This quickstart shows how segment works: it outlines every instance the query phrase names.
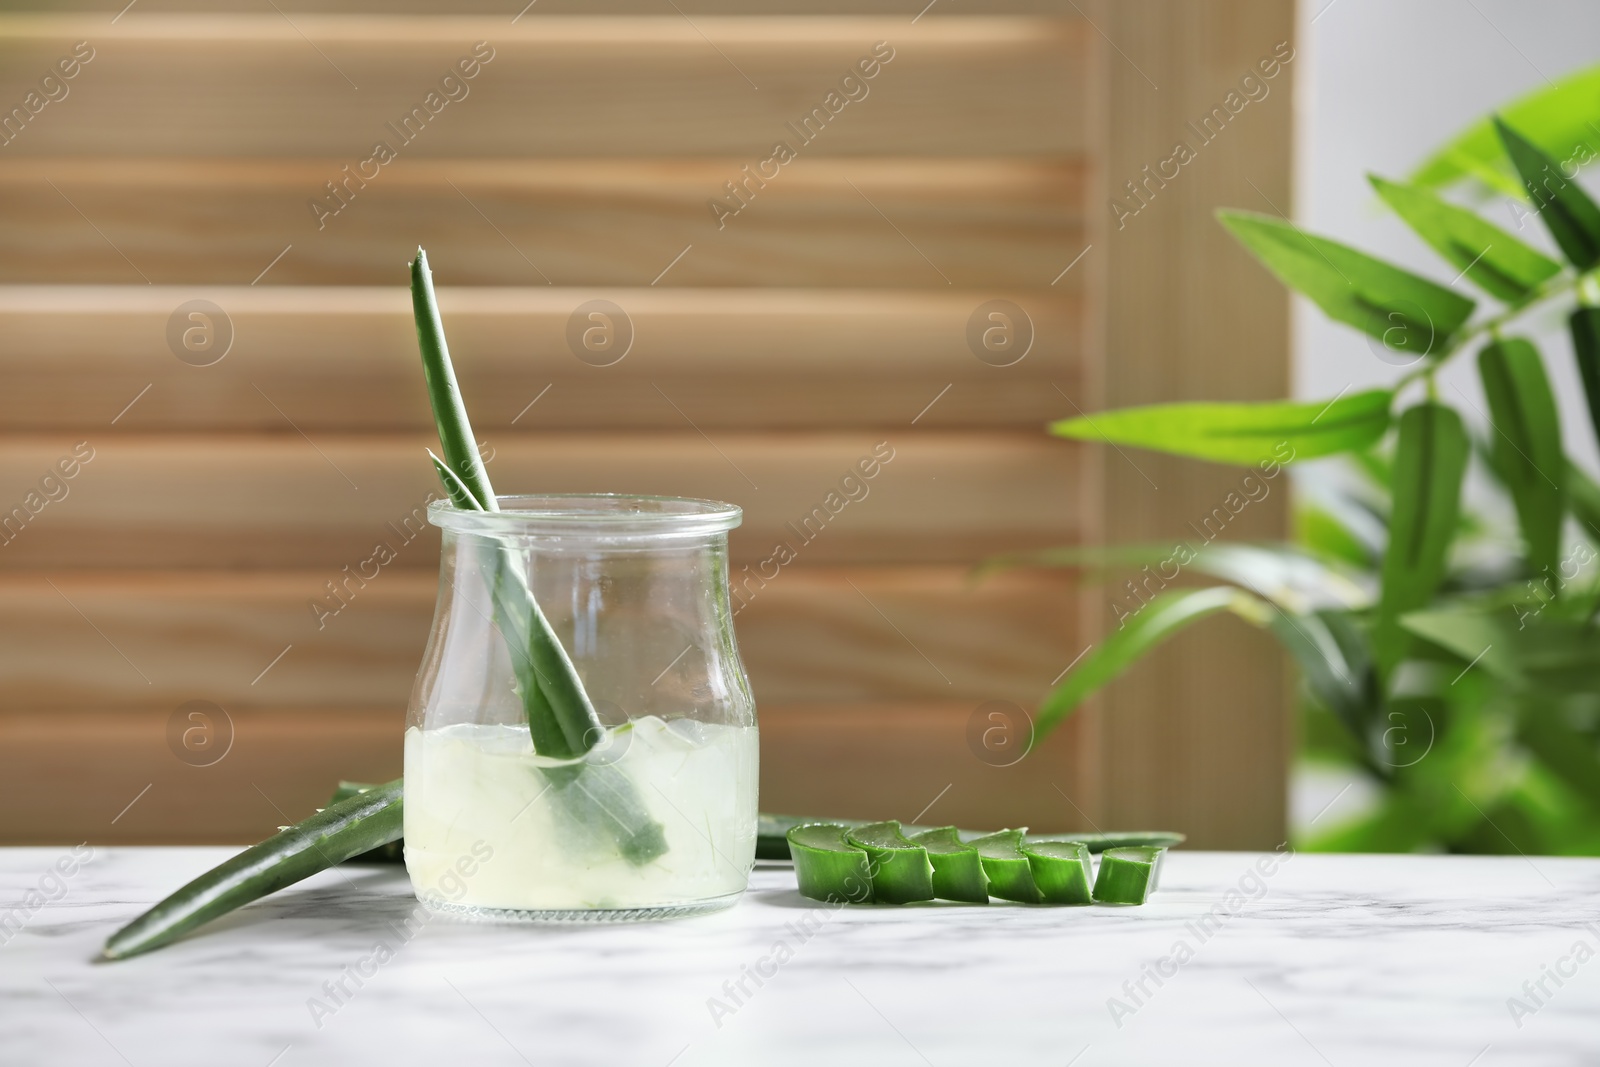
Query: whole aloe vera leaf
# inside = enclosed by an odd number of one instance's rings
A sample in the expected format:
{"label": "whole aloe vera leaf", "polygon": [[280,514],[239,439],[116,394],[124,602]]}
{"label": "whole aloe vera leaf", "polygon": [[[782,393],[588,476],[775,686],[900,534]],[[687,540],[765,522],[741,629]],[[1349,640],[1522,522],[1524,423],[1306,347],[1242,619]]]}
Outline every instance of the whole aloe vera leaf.
{"label": "whole aloe vera leaf", "polygon": [[397,780],[353,794],[235,856],[180,888],[112,935],[101,953],[105,959],[121,959],[162,947],[207,922],[337,864],[399,839],[402,831],[402,782]]}
{"label": "whole aloe vera leaf", "polygon": [[[521,558],[508,547],[486,542],[479,554],[480,567],[492,598],[495,618],[508,647],[535,752],[558,759],[576,759],[600,742],[605,731],[568,654],[531,593]],[[450,358],[425,252],[421,248],[411,266],[411,292],[420,352],[444,458],[432,457],[448,495],[458,509],[498,511],[498,503],[476,444]],[[646,863],[668,851],[664,828],[654,820],[624,768],[612,766],[577,765],[544,771],[555,790],[555,801],[580,824],[597,828],[615,839],[622,855],[634,865]]]}
{"label": "whole aloe vera leaf", "polygon": [[427,386],[434,413],[446,465],[473,497],[479,510],[497,511],[498,507],[460,392],[444,333],[425,251],[419,247],[410,269],[414,318]]}
{"label": "whole aloe vera leaf", "polygon": [[1075,841],[1042,841],[1021,846],[1021,851],[1027,859],[1034,882],[1044,902],[1054,904],[1086,905],[1092,902],[1091,885],[1092,870],[1089,849],[1084,843]]}
{"label": "whole aloe vera leaf", "polygon": [[[571,759],[589,750],[603,735],[603,728],[569,657],[530,592],[520,562],[509,550],[498,546],[483,553],[481,565],[493,595],[497,614],[517,667],[535,751],[554,758]],[[411,292],[420,353],[444,458],[433,457],[448,495],[458,508],[473,502],[474,510],[497,511],[499,507],[471,427],[448,350],[425,252],[420,247],[411,267]]]}
{"label": "whole aloe vera leaf", "polygon": [[926,850],[905,838],[898,821],[868,823],[846,831],[846,842],[865,851],[871,865],[871,878],[874,900],[883,903],[902,904],[934,899],[932,866]]}
{"label": "whole aloe vera leaf", "polygon": [[1093,892],[1094,902],[1101,903],[1136,905],[1145,903],[1154,885],[1164,849],[1143,847],[1109,849],[1103,854]]}
{"label": "whole aloe vera leaf", "polygon": [[467,510],[483,510],[481,505],[457,474],[449,468],[447,464],[430,449],[426,449],[427,453],[434,465],[449,498],[458,509]]}
{"label": "whole aloe vera leaf", "polygon": [[874,899],[871,872],[871,862],[866,851],[851,845],[846,839],[846,827],[836,824],[815,823],[793,827],[786,833],[787,845],[793,857],[799,890],[803,896],[833,903],[869,903]]}
{"label": "whole aloe vera leaf", "polygon": [[923,831],[911,836],[912,842],[926,849],[933,870],[932,879],[934,895],[940,899],[985,904],[989,903],[988,882],[982,866],[981,858],[974,847],[962,842],[958,828],[950,826]]}
{"label": "whole aloe vera leaf", "polygon": [[967,843],[976,848],[989,883],[988,890],[991,895],[1002,899],[1025,903],[1040,903],[1044,900],[1033,878],[1029,861],[1020,849],[1025,831],[1021,829],[1008,829],[973,839]]}

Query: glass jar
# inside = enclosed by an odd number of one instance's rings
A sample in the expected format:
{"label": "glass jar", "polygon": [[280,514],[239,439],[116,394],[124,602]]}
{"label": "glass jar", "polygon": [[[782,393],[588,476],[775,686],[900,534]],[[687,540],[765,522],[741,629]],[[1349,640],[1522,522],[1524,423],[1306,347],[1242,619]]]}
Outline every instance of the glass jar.
{"label": "glass jar", "polygon": [[[713,501],[607,495],[500,497],[500,512],[461,510],[442,500],[429,505],[429,520],[443,531],[440,585],[432,631],[411,699],[405,741],[405,860],[417,897],[432,910],[466,918],[547,921],[648,919],[711,910],[735,903],[753,865],[757,815],[757,737],[754,702],[736,647],[729,599],[727,533],[741,521],[741,508]],[[593,712],[577,732],[559,709]]]}

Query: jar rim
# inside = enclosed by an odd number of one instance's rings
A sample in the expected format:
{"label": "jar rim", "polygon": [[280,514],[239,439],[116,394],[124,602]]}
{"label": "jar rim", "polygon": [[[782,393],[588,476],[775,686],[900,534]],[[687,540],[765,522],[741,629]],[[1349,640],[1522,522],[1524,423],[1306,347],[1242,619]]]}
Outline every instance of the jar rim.
{"label": "jar rim", "polygon": [[584,535],[606,537],[694,536],[725,532],[741,524],[743,512],[739,506],[710,499],[626,494],[513,494],[496,496],[502,510],[492,512],[457,508],[448,498],[435,500],[428,505],[429,522],[451,532],[493,536]]}

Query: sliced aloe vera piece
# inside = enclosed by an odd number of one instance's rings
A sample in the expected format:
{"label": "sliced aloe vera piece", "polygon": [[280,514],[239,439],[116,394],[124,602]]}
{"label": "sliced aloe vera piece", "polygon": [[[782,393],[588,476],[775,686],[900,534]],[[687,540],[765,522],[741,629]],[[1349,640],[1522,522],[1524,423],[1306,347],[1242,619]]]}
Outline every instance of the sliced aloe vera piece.
{"label": "sliced aloe vera piece", "polygon": [[1043,898],[1033,878],[1029,861],[1020,848],[1026,829],[1008,829],[973,839],[967,842],[976,849],[989,882],[988,890],[991,895],[1002,899],[1026,903],[1041,903]]}
{"label": "sliced aloe vera piece", "polygon": [[1102,855],[1093,893],[1095,902],[1136,905],[1145,903],[1155,883],[1160,861],[1166,849],[1149,847],[1125,847],[1108,849]]}
{"label": "sliced aloe vera piece", "polygon": [[[848,827],[864,825],[866,820],[825,817],[795,816],[763,812],[759,817],[756,855],[758,859],[789,860],[790,856],[785,834],[793,826],[821,822],[834,823]],[[1091,853],[1099,853],[1110,847],[1148,846],[1167,847],[1183,843],[1185,835],[1166,831],[1136,831],[1101,833],[1073,831],[1070,838],[1087,844]],[[1066,839],[1063,832],[1029,835],[1026,840]],[[902,824],[902,832],[910,836],[931,828],[918,825]],[[961,829],[960,834],[965,841],[983,835],[983,831]]]}
{"label": "sliced aloe vera piece", "polygon": [[975,848],[961,841],[957,827],[951,826],[927,830],[910,836],[910,841],[926,849],[932,866],[932,882],[934,895],[941,899],[987,904],[989,900],[987,877],[984,872],[980,856]]}
{"label": "sliced aloe vera piece", "polygon": [[900,904],[934,899],[933,871],[927,850],[905,838],[898,821],[886,821],[858,826],[847,831],[846,840],[852,845],[864,850],[871,864],[871,881],[874,899],[878,902]]}
{"label": "sliced aloe vera piece", "polygon": [[871,869],[868,853],[853,846],[846,840],[846,827],[835,824],[810,824],[791,827],[786,836],[794,863],[800,894],[813,899],[834,902],[868,903],[873,900]]}
{"label": "sliced aloe vera piece", "polygon": [[1092,902],[1091,888],[1092,872],[1089,848],[1085,843],[1076,841],[1040,841],[1022,844],[1021,850],[1028,860],[1030,871],[1037,889],[1045,903],[1084,905]]}

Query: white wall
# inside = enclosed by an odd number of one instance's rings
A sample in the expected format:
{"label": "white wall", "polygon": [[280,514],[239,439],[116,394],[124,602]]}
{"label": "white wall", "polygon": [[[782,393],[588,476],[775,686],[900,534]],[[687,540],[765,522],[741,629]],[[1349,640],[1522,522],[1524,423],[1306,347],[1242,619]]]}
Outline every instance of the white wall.
{"label": "white wall", "polygon": [[[1581,0],[1300,0],[1302,55],[1295,216],[1301,225],[1446,283],[1455,273],[1378,202],[1365,180],[1367,171],[1402,179],[1441,141],[1493,108],[1578,68],[1600,62],[1600,2]],[[1327,321],[1308,300],[1296,299],[1295,392],[1304,398],[1331,397],[1352,383],[1359,388],[1393,381],[1403,371],[1380,360],[1359,332]],[[1562,406],[1563,428],[1571,456],[1591,470],[1600,469],[1595,442],[1570,350],[1563,312],[1524,321],[1511,333],[1533,337],[1546,356]],[[1471,350],[1458,355],[1440,378],[1442,395],[1481,426],[1483,418],[1463,398],[1485,410]],[[1519,233],[1506,201],[1495,200],[1484,217],[1555,256],[1556,252],[1539,222],[1530,218]],[[1582,184],[1600,197],[1600,166],[1590,165]],[[1466,295],[1498,306],[1464,279],[1455,284]]]}

